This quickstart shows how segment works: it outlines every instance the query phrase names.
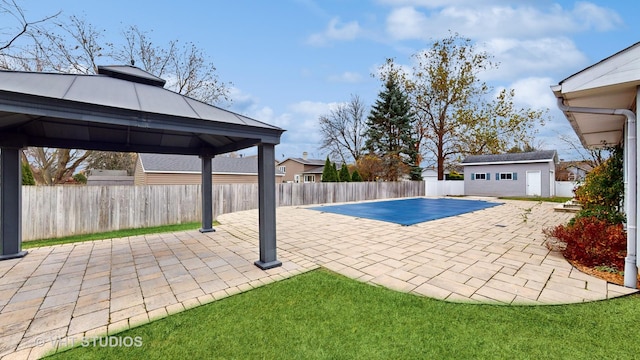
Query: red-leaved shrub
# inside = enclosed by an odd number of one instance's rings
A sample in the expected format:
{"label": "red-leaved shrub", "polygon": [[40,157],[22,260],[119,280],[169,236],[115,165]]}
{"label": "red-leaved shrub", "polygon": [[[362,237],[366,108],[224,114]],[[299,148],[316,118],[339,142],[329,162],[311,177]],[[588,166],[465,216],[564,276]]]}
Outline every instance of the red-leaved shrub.
{"label": "red-leaved shrub", "polygon": [[620,270],[624,269],[624,258],[626,254],[626,234],[622,224],[611,224],[605,220],[601,220],[595,217],[584,217],[576,219],[571,225],[559,225],[554,228],[544,230],[545,234],[556,238],[561,241],[566,243],[566,248],[563,252],[564,256],[570,260],[574,260],[586,266],[609,266]]}

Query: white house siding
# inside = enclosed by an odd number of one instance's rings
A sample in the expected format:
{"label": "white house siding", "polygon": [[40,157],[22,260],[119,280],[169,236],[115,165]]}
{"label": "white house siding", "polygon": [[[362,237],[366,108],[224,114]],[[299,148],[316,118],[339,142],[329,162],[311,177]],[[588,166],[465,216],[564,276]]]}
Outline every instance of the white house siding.
{"label": "white house siding", "polygon": [[[551,179],[551,175],[555,168],[553,162],[546,162],[544,163],[527,163],[505,164],[481,165],[465,164],[464,169],[464,179],[465,195],[486,196],[526,196],[526,190],[527,171],[541,171],[541,197],[547,197],[551,196],[550,188],[552,183]],[[496,173],[513,173],[517,174],[515,180],[496,180]],[[483,173],[491,175],[488,180],[472,180],[472,174]]]}

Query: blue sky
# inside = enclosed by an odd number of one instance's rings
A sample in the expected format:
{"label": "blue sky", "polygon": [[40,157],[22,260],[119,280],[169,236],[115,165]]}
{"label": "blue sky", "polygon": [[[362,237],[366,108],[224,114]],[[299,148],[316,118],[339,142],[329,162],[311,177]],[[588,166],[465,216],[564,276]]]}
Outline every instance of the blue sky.
{"label": "blue sky", "polygon": [[119,41],[121,31],[130,24],[150,32],[155,43],[164,44],[174,39],[184,42],[193,42],[206,53],[216,66],[221,80],[233,83],[231,110],[286,129],[281,144],[276,147],[277,158],[298,157],[306,150],[313,158],[325,158],[325,153],[319,147],[318,117],[329,112],[332,106],[350,99],[351,94],[359,95],[366,105],[373,105],[382,84],[370,75],[387,58],[394,58],[397,63],[411,67],[410,55],[429,47],[432,40],[446,37],[450,30],[470,38],[481,48],[493,55],[501,67],[482,75],[496,90],[502,87],[515,88],[519,106],[550,109],[551,121],[539,130],[538,141],[546,149],[558,149],[560,158],[571,159],[577,155],[558,136],[565,134],[575,137],[568,123],[557,108],[549,86],[588,66],[640,41],[637,24],[640,2],[633,0],[554,1],[540,0],[286,0],[261,1],[257,0],[216,1],[114,0],[97,2],[82,0],[21,0],[28,17],[35,18],[62,10],[62,18],[74,15],[83,16],[98,29],[105,30],[105,39]]}

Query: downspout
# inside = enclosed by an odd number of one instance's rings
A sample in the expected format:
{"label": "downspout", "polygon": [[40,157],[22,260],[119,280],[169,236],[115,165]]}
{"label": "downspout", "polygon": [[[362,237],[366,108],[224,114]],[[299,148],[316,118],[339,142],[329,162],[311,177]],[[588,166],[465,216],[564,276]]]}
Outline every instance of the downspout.
{"label": "downspout", "polygon": [[628,109],[612,109],[604,108],[574,107],[565,105],[563,97],[557,97],[557,106],[564,112],[568,112],[609,115],[621,115],[626,117],[625,152],[624,164],[627,169],[625,180],[625,210],[627,218],[627,255],[625,258],[624,281],[624,286],[630,288],[637,288],[637,282],[638,271],[637,262],[637,160],[636,114]]}

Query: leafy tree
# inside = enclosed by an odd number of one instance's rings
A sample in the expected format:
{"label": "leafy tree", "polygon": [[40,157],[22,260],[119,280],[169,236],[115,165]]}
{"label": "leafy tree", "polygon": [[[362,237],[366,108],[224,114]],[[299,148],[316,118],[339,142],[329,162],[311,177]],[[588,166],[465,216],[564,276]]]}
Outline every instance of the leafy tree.
{"label": "leafy tree", "polygon": [[343,163],[339,172],[339,181],[342,182],[350,182],[351,180],[351,176],[348,169],[347,165],[344,163]]}
{"label": "leafy tree", "polygon": [[22,185],[36,185],[36,183],[30,166],[28,162],[27,162],[22,161]]}
{"label": "leafy tree", "polygon": [[117,170],[126,170],[128,175],[133,175],[136,161],[136,153],[131,153],[111,152],[105,151],[93,151],[87,160],[87,168],[90,169]]}
{"label": "leafy tree", "polygon": [[381,158],[375,155],[370,154],[366,154],[361,157],[356,163],[357,170],[364,181],[376,181],[384,177],[384,171],[385,171],[383,162]]}
{"label": "leafy tree", "polygon": [[366,130],[365,111],[365,106],[358,95],[352,95],[350,102],[344,104],[340,104],[329,112],[329,114],[320,116],[319,120],[322,137],[322,143],[321,148],[329,150],[331,156],[339,158],[344,162],[351,160],[355,161],[361,156],[364,146],[364,134]]}
{"label": "leafy tree", "polygon": [[335,182],[338,180],[337,175],[337,173],[334,166],[329,159],[327,156],[323,170],[322,178],[322,182]]}
{"label": "leafy tree", "polygon": [[439,180],[444,180],[445,165],[457,155],[504,152],[512,145],[529,141],[535,132],[534,123],[543,121],[546,112],[515,108],[513,102],[514,90],[502,90],[495,99],[487,100],[492,89],[479,79],[479,73],[495,66],[486,52],[478,51],[469,39],[453,34],[447,38],[433,42],[431,48],[413,55],[416,64],[406,86],[410,90],[411,98],[416,114],[416,133],[424,135],[426,149],[435,154]]}
{"label": "leafy tree", "polygon": [[359,173],[357,169],[356,169],[352,172],[351,181],[354,182],[362,182],[363,180]]}
{"label": "leafy tree", "polygon": [[611,155],[608,159],[588,173],[584,181],[575,191],[575,198],[582,206],[582,210],[577,214],[577,218],[590,216],[594,216],[599,219],[608,221],[609,223],[616,224],[624,222],[621,206],[623,202],[624,190],[623,151],[621,147],[616,147],[611,150]]}
{"label": "leafy tree", "polygon": [[384,89],[380,92],[367,120],[366,147],[370,153],[379,155],[387,171],[384,174],[385,180],[396,181],[404,174],[409,173],[409,167],[416,167],[420,164],[415,164],[416,154],[414,141],[412,135],[413,123],[413,113],[407,96],[401,89],[398,72],[392,68],[381,76],[385,79]]}

